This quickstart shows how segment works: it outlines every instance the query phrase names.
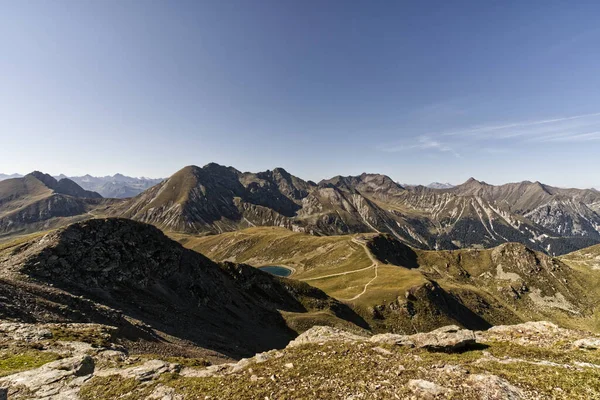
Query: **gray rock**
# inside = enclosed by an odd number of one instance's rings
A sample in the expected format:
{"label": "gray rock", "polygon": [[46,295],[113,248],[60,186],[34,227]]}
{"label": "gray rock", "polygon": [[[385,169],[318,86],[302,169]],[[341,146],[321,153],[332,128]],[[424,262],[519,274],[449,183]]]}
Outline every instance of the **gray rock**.
{"label": "gray rock", "polygon": [[35,395],[35,398],[41,398],[58,395],[70,387],[81,385],[87,379],[82,379],[77,377],[91,376],[94,371],[94,360],[88,355],[81,355],[51,362],[36,369],[10,375],[0,379],[0,387],[9,387],[8,394],[12,395],[20,392],[22,388]]}
{"label": "gray rock", "polygon": [[368,338],[361,336],[336,328],[324,326],[314,326],[300,335],[294,340],[289,343],[287,347],[294,347],[309,343],[322,343],[330,341],[340,341],[347,342],[364,341]]}
{"label": "gray rock", "polygon": [[373,351],[382,355],[388,356],[393,354],[392,352],[384,348],[380,347],[375,347],[371,349],[373,350]]}
{"label": "gray rock", "polygon": [[170,372],[179,372],[181,368],[180,364],[175,364],[159,360],[149,360],[140,366],[129,368],[122,371],[120,375],[126,378],[133,378],[139,381],[145,381],[157,379],[162,374]]}
{"label": "gray rock", "polygon": [[183,400],[184,397],[181,395],[176,393],[174,388],[167,387],[162,385],[158,385],[154,390],[148,397],[148,399],[157,400]]}
{"label": "gray rock", "polygon": [[595,350],[600,348],[600,338],[596,338],[590,337],[591,338],[587,338],[576,340],[573,344],[574,347],[589,350]]}
{"label": "gray rock", "polygon": [[381,334],[375,335],[370,338],[370,341],[374,343],[383,344],[396,345],[410,347],[415,347],[415,343],[411,341],[411,337],[408,335],[402,335],[386,333],[387,334]]}
{"label": "gray rock", "polygon": [[525,395],[522,390],[514,386],[504,379],[494,375],[482,374],[477,374],[469,376],[467,382],[470,386],[478,392],[479,398],[483,400],[518,400],[523,399]]}
{"label": "gray rock", "polygon": [[421,399],[433,399],[438,396],[448,394],[452,391],[444,387],[430,381],[419,379],[413,379],[408,382],[408,388]]}
{"label": "gray rock", "polygon": [[407,342],[412,342],[416,348],[424,348],[433,351],[454,351],[463,349],[476,343],[475,333],[472,330],[462,329],[454,325],[446,326],[427,333],[420,333],[409,336]]}

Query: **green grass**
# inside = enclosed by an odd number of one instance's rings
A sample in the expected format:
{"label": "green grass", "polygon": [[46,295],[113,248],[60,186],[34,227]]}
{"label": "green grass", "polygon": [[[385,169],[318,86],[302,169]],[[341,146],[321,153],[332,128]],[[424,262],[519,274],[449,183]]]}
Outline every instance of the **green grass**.
{"label": "green grass", "polygon": [[23,371],[37,368],[49,362],[57,360],[61,358],[61,356],[55,353],[49,352],[43,352],[38,350],[28,349],[11,349],[9,350],[0,350],[0,376],[4,376]]}
{"label": "green grass", "polygon": [[83,385],[78,396],[83,400],[112,400],[116,399],[125,400],[139,400],[146,399],[152,392],[155,386],[154,384],[144,385],[139,381],[133,378],[126,378],[116,375],[103,377],[95,376]]}
{"label": "green grass", "polygon": [[90,344],[95,347],[110,347],[112,342],[112,332],[95,327],[80,329],[70,329],[66,327],[51,327],[52,340],[84,342]]}
{"label": "green grass", "polygon": [[184,367],[199,368],[206,367],[212,365],[211,362],[204,358],[184,357],[174,357],[176,356],[167,357],[161,356],[157,354],[149,353],[142,353],[140,354],[136,354],[136,357],[140,359],[140,364],[146,361],[151,360],[159,359],[171,363],[179,364]]}
{"label": "green grass", "polygon": [[[528,346],[492,341],[473,349],[457,353],[432,352],[391,345],[376,345],[368,342],[358,343],[329,342],[322,345],[309,344],[287,349],[281,355],[231,374],[206,378],[186,378],[176,373],[162,375],[156,382],[144,383],[118,376],[94,377],[83,386],[80,397],[84,399],[125,399],[134,400],[147,398],[157,385],[169,386],[186,399],[261,399],[265,398],[284,399],[345,398],[351,395],[359,395],[363,398],[378,398],[383,399],[408,398],[412,395],[407,384],[410,379],[423,379],[434,382],[452,390],[451,398],[471,400],[482,398],[467,381],[472,374],[493,374],[501,377],[526,392],[527,398],[584,399],[598,398],[600,394],[600,369],[576,366],[577,361],[600,365],[600,351],[573,350],[567,342],[558,342],[548,347],[539,347],[535,340]],[[374,351],[374,347],[382,347],[390,352],[384,355]],[[559,365],[536,365],[545,360]],[[500,362],[487,356],[486,352],[504,361]]]}
{"label": "green grass", "polygon": [[296,271],[293,277],[299,279],[342,272],[368,267],[371,263],[361,246],[352,243],[352,235],[319,237],[291,231],[283,228],[263,227],[258,227],[218,235],[204,236],[197,236],[178,234],[171,234],[172,238],[181,242],[184,246],[201,253],[217,261],[231,261],[247,263],[255,266],[272,265],[285,265],[293,267]]}

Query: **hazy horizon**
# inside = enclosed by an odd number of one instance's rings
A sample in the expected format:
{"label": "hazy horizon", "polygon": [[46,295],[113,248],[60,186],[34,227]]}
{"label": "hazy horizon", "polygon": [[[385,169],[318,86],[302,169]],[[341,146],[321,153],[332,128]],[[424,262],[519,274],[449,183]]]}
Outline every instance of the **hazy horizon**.
{"label": "hazy horizon", "polygon": [[36,170],[52,174],[105,176],[120,173],[130,176],[167,177],[187,164],[203,165],[212,161],[244,171],[260,171],[280,166],[296,176],[316,181],[338,175],[355,175],[365,172],[386,174],[398,182],[428,184],[432,182],[462,183],[471,177],[493,184],[530,180],[560,187],[600,187],[598,152],[600,148],[600,56],[596,50],[600,34],[597,22],[600,4],[577,5],[555,2],[536,4],[525,2],[445,2],[415,3],[244,1],[214,2],[176,1],[84,2],[61,0],[52,2],[26,1],[4,3],[0,15],[0,84],[0,172],[24,174]]}

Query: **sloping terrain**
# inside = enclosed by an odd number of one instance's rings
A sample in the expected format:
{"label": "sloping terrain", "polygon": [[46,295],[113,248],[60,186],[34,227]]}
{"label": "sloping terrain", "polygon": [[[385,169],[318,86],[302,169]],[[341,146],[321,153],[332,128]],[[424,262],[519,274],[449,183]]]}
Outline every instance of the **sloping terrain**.
{"label": "sloping terrain", "polygon": [[[185,249],[152,226],[124,219],[95,219],[67,227],[12,247],[5,246],[0,253],[0,294],[3,306],[0,310],[0,319],[35,322],[94,322],[113,325],[146,337],[176,338],[230,356],[241,356],[272,348],[282,347],[301,331],[317,323],[359,328],[368,326],[351,309],[305,283],[277,278],[248,266],[229,263],[217,264],[198,253]],[[144,336],[132,326],[143,326]]]}
{"label": "sloping terrain", "polygon": [[279,169],[258,174],[242,173],[230,167],[209,164],[202,168],[191,166],[182,169],[168,179],[114,209],[113,215],[150,223],[162,229],[173,231],[194,232],[223,232],[256,225],[268,225],[292,227],[291,218],[300,207],[300,199],[307,194],[307,190],[312,184],[300,180]]}
{"label": "sloping terrain", "polygon": [[0,182],[0,237],[21,234],[50,229],[90,217],[89,212],[96,209],[101,209],[111,203],[102,199],[98,193],[86,191],[69,179],[62,179],[58,181],[49,175],[41,173],[36,171],[22,178],[8,179]]}
{"label": "sloping terrain", "polygon": [[560,189],[534,182],[524,182],[495,186],[471,179],[463,184],[445,189],[434,189],[421,186],[403,187],[384,175],[372,174],[345,177],[339,176],[315,184],[296,177],[279,168],[261,173],[243,173],[231,167],[209,164],[204,167],[189,166],[184,168],[162,183],[112,209],[110,214],[150,223],[166,231],[202,234],[219,233],[256,226],[276,226],[317,235],[333,235],[376,232],[393,234],[398,240],[414,247],[426,249],[490,248],[508,242],[518,242],[552,255],[563,254],[600,242],[600,192],[594,190]]}
{"label": "sloping terrain", "polygon": [[571,266],[587,272],[592,271],[600,271],[600,245],[595,245],[567,254],[560,257],[561,261],[562,261]]}
{"label": "sloping terrain", "polygon": [[562,329],[552,323],[540,321],[511,326],[498,326],[486,331],[471,331],[449,326],[430,332],[411,335],[359,335],[342,330],[318,326],[306,331],[284,349],[265,352],[237,362],[214,364],[207,358],[195,356],[181,357],[149,353],[133,353],[126,342],[119,340],[113,327],[96,324],[44,324],[0,323],[0,394],[11,399],[46,399],[50,398],[91,400],[136,399],[332,399],[336,398],[417,399],[488,399],[492,400],[559,399],[594,399],[600,397],[600,337],[580,331]]}
{"label": "sloping terrain", "polygon": [[350,305],[367,320],[373,330],[407,332],[431,329],[450,323],[480,329],[493,325],[540,319],[547,319],[569,326],[600,330],[595,318],[597,300],[600,296],[600,276],[581,269],[572,268],[560,260],[532,250],[518,243],[507,243],[491,249],[471,249],[447,251],[429,251],[411,248],[389,235],[375,234],[317,237],[280,228],[253,228],[240,231],[204,237],[176,234],[172,236],[186,246],[201,252],[214,259],[248,263],[256,266],[275,265],[294,269],[291,278],[307,282],[323,290],[330,295]]}

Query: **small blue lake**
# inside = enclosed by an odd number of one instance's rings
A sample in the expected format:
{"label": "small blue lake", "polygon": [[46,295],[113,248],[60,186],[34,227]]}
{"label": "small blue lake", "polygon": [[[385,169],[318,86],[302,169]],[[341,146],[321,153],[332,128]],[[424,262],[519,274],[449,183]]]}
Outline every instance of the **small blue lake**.
{"label": "small blue lake", "polygon": [[258,269],[276,276],[285,277],[287,277],[291,275],[292,271],[291,269],[285,267],[277,266],[265,266],[263,267],[258,267]]}

